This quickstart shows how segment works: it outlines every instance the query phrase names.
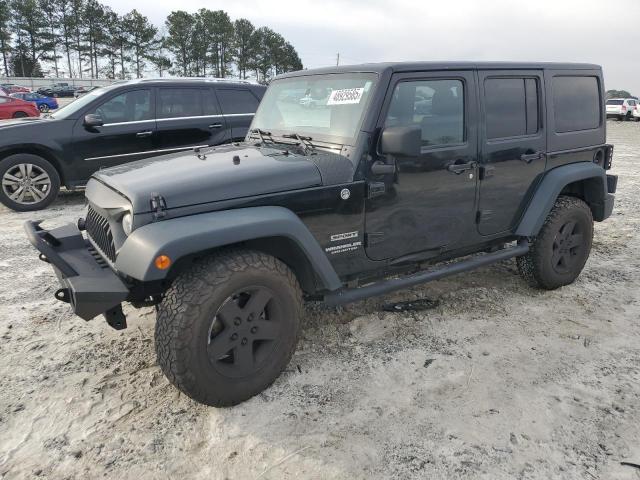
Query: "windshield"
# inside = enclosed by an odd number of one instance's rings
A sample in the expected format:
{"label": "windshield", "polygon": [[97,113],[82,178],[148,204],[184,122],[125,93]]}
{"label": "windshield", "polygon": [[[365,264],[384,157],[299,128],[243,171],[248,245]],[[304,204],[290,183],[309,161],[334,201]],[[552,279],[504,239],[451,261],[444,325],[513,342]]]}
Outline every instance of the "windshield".
{"label": "windshield", "polygon": [[100,88],[92,91],[73,101],[67,105],[59,109],[54,113],[49,116],[56,119],[64,119],[72,117],[80,110],[110,90],[109,88]]}
{"label": "windshield", "polygon": [[608,105],[621,105],[625,102],[622,100],[609,100],[605,103]]}
{"label": "windshield", "polygon": [[346,73],[340,74],[313,75],[287,78],[276,80],[271,84],[260,104],[253,121],[251,129],[258,129],[277,135],[294,133],[310,137],[314,140],[344,145],[348,144],[353,145],[363,119],[364,113],[373,93],[377,80],[377,75],[369,73]]}

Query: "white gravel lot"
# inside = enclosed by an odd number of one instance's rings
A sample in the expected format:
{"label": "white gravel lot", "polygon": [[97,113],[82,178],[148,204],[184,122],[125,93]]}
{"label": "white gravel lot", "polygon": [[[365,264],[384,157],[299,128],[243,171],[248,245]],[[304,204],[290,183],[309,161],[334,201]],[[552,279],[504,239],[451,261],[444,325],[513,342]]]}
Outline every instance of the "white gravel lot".
{"label": "white gravel lot", "polygon": [[[153,345],[154,311],[128,309],[129,329],[117,333],[100,318],[87,323],[73,316],[67,306],[53,299],[57,281],[49,266],[39,261],[22,232],[23,220],[43,217],[50,226],[74,220],[83,214],[82,194],[65,194],[47,211],[21,215],[0,207],[0,478],[87,479],[91,478],[182,479],[357,479],[361,478],[472,479],[639,479],[640,470],[619,463],[625,461],[640,463],[640,246],[640,123],[608,123],[608,140],[616,146],[613,171],[621,176],[613,218],[596,226],[594,249],[583,273],[575,284],[552,292],[532,290],[518,277],[513,260],[391,296],[355,304],[341,311],[310,305],[301,342],[288,370],[264,393],[234,408],[216,409],[196,404],[170,385],[157,367]],[[385,313],[379,308],[384,300],[420,298],[439,299],[440,305],[432,310],[409,314]]]}

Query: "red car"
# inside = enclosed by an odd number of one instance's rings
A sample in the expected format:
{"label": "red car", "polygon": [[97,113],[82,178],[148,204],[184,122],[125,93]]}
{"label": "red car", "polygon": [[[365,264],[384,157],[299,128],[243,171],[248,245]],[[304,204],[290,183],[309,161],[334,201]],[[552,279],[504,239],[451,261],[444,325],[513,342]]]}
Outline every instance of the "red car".
{"label": "red car", "polygon": [[4,84],[0,84],[0,88],[1,87],[10,94],[17,93],[28,93],[32,91],[29,88],[21,86],[14,84],[6,83]]}
{"label": "red car", "polygon": [[0,119],[6,119],[28,117],[36,117],[40,115],[40,111],[36,108],[35,104],[15,98],[3,96],[0,96]]}

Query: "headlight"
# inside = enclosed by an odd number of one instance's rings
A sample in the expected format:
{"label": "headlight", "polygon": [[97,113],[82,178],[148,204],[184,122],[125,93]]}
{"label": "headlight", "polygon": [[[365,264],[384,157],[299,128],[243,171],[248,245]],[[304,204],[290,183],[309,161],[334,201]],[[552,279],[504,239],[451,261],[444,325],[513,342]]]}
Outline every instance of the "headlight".
{"label": "headlight", "polygon": [[133,218],[131,214],[132,213],[126,213],[122,218],[122,226],[124,231],[127,236],[131,234],[132,230],[132,226]]}

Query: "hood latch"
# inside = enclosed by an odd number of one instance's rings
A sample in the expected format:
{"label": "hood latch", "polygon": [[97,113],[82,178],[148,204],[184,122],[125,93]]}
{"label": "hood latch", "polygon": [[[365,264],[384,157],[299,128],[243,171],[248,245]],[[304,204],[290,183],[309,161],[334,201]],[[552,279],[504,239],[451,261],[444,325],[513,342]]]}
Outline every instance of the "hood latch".
{"label": "hood latch", "polygon": [[164,198],[158,193],[152,193],[151,196],[150,203],[154,221],[160,220],[166,216],[166,202]]}

